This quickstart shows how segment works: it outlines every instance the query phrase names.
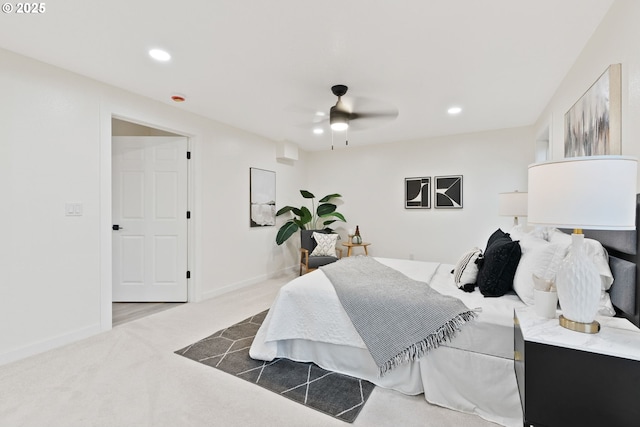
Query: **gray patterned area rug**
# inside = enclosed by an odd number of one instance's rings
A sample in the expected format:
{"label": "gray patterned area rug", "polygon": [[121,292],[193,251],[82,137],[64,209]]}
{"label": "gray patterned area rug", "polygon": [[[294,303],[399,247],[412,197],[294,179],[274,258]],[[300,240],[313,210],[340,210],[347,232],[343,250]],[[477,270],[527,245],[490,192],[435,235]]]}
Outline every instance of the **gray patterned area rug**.
{"label": "gray patterned area rug", "polygon": [[347,422],[352,423],[356,418],[376,385],[364,380],[325,370],[312,363],[295,362],[287,359],[276,359],[270,362],[255,360],[249,357],[249,349],[258,330],[268,311],[268,310],[240,322],[175,352],[177,354],[244,379],[313,409]]}

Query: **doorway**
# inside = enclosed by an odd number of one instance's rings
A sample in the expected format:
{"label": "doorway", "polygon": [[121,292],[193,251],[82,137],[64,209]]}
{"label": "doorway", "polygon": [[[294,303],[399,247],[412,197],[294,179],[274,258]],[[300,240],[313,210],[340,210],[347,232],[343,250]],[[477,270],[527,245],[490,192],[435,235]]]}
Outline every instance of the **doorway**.
{"label": "doorway", "polygon": [[170,309],[183,305],[185,303],[157,302],[147,302],[143,303],[125,302],[112,302],[112,327],[120,325],[142,318]]}
{"label": "doorway", "polygon": [[112,303],[130,302],[145,303],[187,302],[188,297],[188,206],[188,141],[186,137],[113,118],[112,126]]}

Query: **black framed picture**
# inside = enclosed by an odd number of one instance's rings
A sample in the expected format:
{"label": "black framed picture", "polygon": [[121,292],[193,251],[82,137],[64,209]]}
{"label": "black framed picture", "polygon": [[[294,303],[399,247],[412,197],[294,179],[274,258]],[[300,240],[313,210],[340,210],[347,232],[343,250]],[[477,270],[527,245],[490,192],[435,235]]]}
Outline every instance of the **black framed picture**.
{"label": "black framed picture", "polygon": [[429,209],[431,206],[431,177],[414,177],[412,178],[405,178],[405,209]]}
{"label": "black framed picture", "polygon": [[454,175],[452,176],[436,176],[434,179],[434,202],[435,208],[454,209],[461,209],[463,206],[463,175]]}

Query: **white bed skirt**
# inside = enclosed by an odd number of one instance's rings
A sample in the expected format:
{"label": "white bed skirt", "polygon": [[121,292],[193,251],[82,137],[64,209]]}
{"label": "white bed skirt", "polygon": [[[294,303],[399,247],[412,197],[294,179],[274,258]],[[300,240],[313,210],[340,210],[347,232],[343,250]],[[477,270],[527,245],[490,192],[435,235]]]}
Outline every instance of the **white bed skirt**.
{"label": "white bed skirt", "polygon": [[[523,422],[518,390],[512,360],[443,346],[417,361],[404,364],[392,370],[382,377],[378,377],[378,368],[367,349],[294,339],[277,341],[276,357],[303,362],[313,362],[325,369],[365,379],[381,387],[391,389],[409,395],[417,395],[423,393],[428,402],[451,409],[480,416],[484,419],[509,427],[521,427]],[[254,346],[253,350],[258,354],[260,346]],[[267,352],[272,354],[273,347]]]}
{"label": "white bed skirt", "polygon": [[426,400],[434,404],[463,412],[477,415],[487,420],[509,427],[519,427],[523,425],[523,418],[514,368],[513,360],[466,351],[448,347],[441,347],[420,360],[421,373],[425,390],[424,391]]}

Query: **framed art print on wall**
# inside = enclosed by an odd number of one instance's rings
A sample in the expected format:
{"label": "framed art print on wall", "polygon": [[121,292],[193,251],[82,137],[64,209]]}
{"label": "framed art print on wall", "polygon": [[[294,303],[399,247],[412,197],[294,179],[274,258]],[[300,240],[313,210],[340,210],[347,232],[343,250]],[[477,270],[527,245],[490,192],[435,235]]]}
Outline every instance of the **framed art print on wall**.
{"label": "framed art print on wall", "polygon": [[565,157],[574,157],[600,155],[621,155],[621,64],[612,64],[607,69],[577,102],[565,113],[565,126],[564,151]]}
{"label": "framed art print on wall", "polygon": [[276,213],[276,172],[255,168],[250,168],[250,227],[256,227],[271,226],[275,225]]}
{"label": "framed art print on wall", "polygon": [[431,205],[431,177],[414,177],[412,178],[405,178],[405,209],[430,209]]}
{"label": "framed art print on wall", "polygon": [[435,208],[461,209],[463,206],[463,175],[454,175],[452,176],[438,176],[434,177],[434,204]]}

